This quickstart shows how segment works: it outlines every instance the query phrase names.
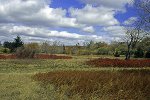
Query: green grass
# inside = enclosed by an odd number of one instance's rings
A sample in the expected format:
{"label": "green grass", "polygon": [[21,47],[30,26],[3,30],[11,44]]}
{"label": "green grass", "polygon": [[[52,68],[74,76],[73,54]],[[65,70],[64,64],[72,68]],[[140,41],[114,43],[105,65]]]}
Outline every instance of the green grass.
{"label": "green grass", "polygon": [[[97,58],[97,56],[83,56],[77,57],[79,56],[74,56],[73,59],[63,60],[40,60],[34,59],[36,60],[31,59],[27,59],[23,60],[19,59],[12,60],[0,60],[0,100],[82,100],[83,98],[81,94],[79,93],[74,93],[71,97],[66,95],[65,95],[69,88],[72,88],[66,84],[62,85],[59,86],[59,89],[56,89],[55,86],[57,84],[52,83],[46,84],[48,85],[43,85],[42,82],[34,80],[33,76],[39,73],[56,72],[62,72],[66,71],[68,72],[75,71],[79,72],[81,71],[86,72],[84,71],[92,72],[96,71],[103,72],[116,73],[124,71],[130,72],[131,70],[131,76],[133,72],[133,77],[134,75],[134,70],[137,74],[139,71],[139,73],[143,70],[145,70],[149,72],[150,70],[149,68],[141,68],[143,69],[135,68],[96,68],[86,65],[85,62],[86,60]],[[107,95],[107,94],[99,96],[93,93],[91,94],[93,95],[86,95],[88,98],[85,100],[109,100],[111,99],[111,95]],[[135,93],[132,94],[130,90],[123,92],[124,93],[129,94],[133,96],[138,96],[135,98],[138,98],[143,100],[147,100],[150,98],[147,96],[143,96],[143,93],[139,91]],[[144,75],[146,74],[146,78],[143,78],[146,80],[140,80],[138,81],[142,83],[144,81],[150,82],[149,73],[145,73]],[[137,75],[142,75],[138,77],[144,77],[142,73]],[[120,94],[118,97],[113,97],[116,98],[121,98]],[[111,88],[109,86],[102,89],[109,88]],[[135,87],[140,89],[143,87]],[[137,99],[133,98],[133,100],[139,100]],[[132,83],[134,79],[130,82]],[[145,89],[146,91],[146,86]]]}

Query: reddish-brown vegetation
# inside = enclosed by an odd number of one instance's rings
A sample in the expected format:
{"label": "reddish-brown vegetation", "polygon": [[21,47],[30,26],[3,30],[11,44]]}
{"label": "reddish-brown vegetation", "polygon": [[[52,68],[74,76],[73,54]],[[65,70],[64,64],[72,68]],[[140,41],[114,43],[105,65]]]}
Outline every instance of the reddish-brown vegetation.
{"label": "reddish-brown vegetation", "polygon": [[4,55],[0,54],[0,59],[16,59],[16,56],[12,54],[7,54],[6,55],[2,54]]}
{"label": "reddish-brown vegetation", "polygon": [[130,70],[132,71],[120,71],[116,72],[106,71],[61,71],[45,73],[40,73],[33,76],[35,77],[33,77],[36,81],[40,81],[42,84],[42,86],[49,85],[47,84],[52,84],[58,89],[65,85],[69,86],[69,87],[66,91],[66,93],[69,93],[69,97],[70,96],[74,94],[80,94],[84,97],[87,95],[93,94],[94,93],[95,95],[104,96],[102,95],[112,96],[112,98],[121,97],[121,98],[126,100],[129,99],[136,99],[138,95],[139,96],[144,99],[143,97],[147,98],[150,92],[149,87],[150,89],[150,77],[149,79],[150,72],[145,70],[134,71]]}
{"label": "reddish-brown vegetation", "polygon": [[71,59],[73,57],[67,56],[62,56],[54,55],[42,54],[37,54],[36,53],[35,58],[40,59]]}
{"label": "reddish-brown vegetation", "polygon": [[129,67],[133,67],[137,68],[142,67],[150,67],[150,59],[134,60],[136,59],[132,60],[128,60],[114,59],[106,59],[98,58],[100,59],[96,59],[85,62],[89,65],[91,65],[97,67],[126,67],[124,68]]}
{"label": "reddish-brown vegetation", "polygon": [[[59,56],[55,55],[41,54],[37,54],[33,57],[36,59],[71,59],[73,57],[67,56]],[[16,59],[17,58],[16,55],[12,54],[0,54],[0,59]]]}

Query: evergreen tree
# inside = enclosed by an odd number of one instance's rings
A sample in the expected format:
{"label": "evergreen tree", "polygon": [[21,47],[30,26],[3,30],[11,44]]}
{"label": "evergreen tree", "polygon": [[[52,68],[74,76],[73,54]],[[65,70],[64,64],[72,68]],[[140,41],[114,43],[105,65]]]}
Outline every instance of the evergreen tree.
{"label": "evergreen tree", "polygon": [[9,48],[10,50],[10,52],[15,52],[15,51],[18,47],[22,47],[24,43],[22,41],[20,36],[17,36],[14,40],[13,42],[7,42],[9,41],[4,42],[3,46],[5,47],[3,48]]}

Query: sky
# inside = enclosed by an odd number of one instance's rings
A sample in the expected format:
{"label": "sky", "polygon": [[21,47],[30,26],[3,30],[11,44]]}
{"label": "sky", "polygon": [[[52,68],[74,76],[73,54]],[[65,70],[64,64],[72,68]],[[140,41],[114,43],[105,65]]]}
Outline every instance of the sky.
{"label": "sky", "polygon": [[125,34],[124,25],[128,23],[132,19],[136,19],[136,11],[133,6],[133,2],[129,0],[0,0],[0,42],[8,41],[12,41],[17,35],[21,36],[21,37],[24,42],[39,42],[41,43],[47,41],[53,42],[58,41],[63,44],[68,45],[73,45],[78,43],[82,44],[82,43],[91,41],[100,42],[105,42],[109,43],[113,41],[121,41]]}

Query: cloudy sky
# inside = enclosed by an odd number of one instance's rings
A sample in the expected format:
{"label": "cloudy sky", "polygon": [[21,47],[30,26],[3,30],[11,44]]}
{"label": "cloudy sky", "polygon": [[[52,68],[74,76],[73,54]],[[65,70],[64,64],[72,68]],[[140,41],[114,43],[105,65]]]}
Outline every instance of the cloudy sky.
{"label": "cloudy sky", "polygon": [[130,0],[0,0],[0,41],[12,41],[16,35],[20,35],[24,42],[32,42],[55,41],[59,41],[62,43],[69,45],[73,44],[86,42],[91,40],[96,41],[103,41],[108,42],[115,41],[119,41],[124,34],[123,27],[124,24],[127,23],[127,20],[135,18],[136,14],[135,10]]}

